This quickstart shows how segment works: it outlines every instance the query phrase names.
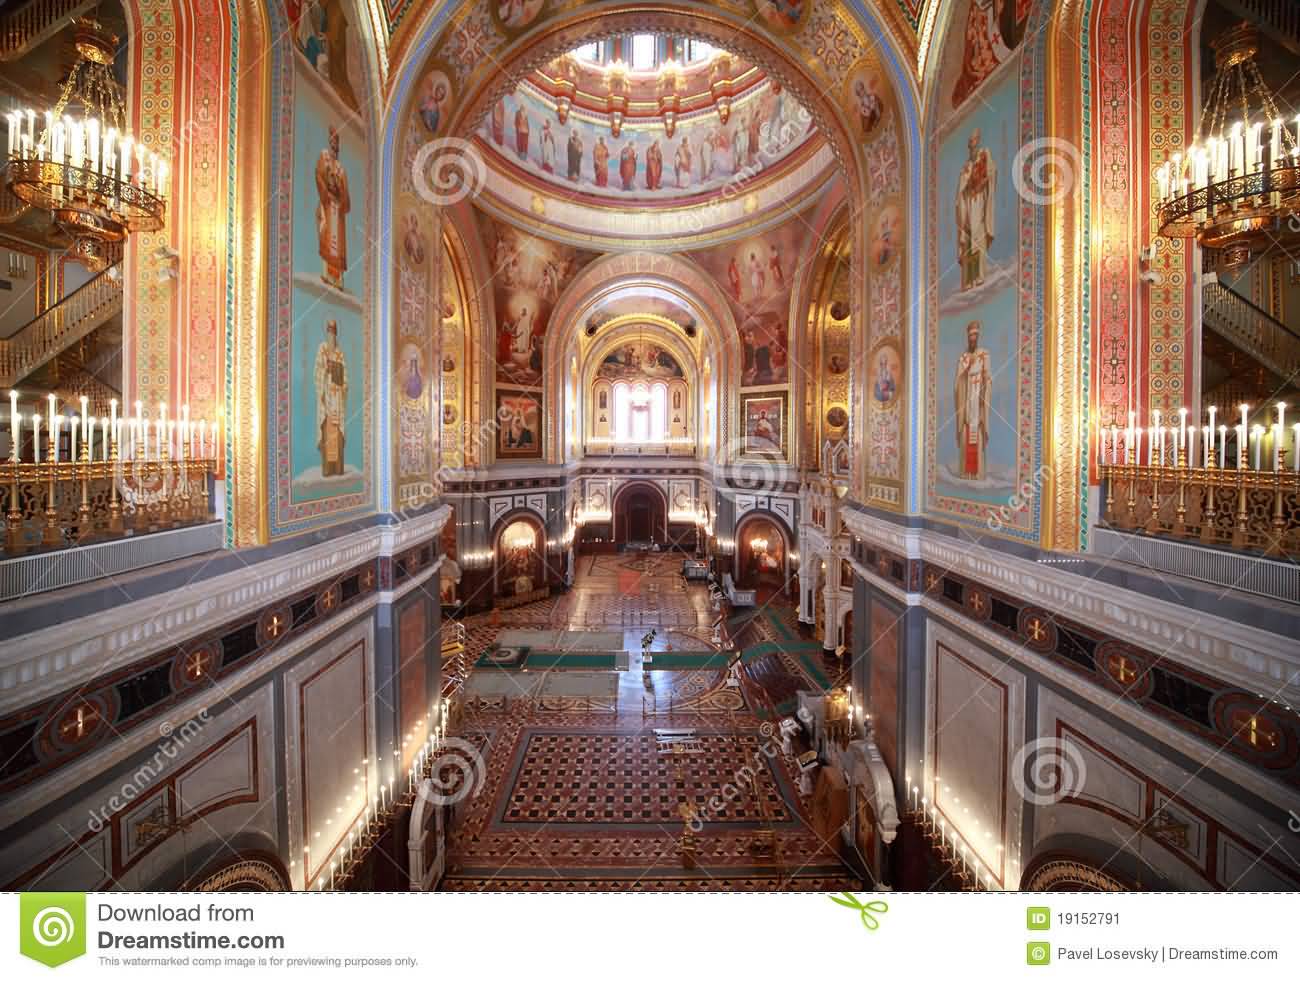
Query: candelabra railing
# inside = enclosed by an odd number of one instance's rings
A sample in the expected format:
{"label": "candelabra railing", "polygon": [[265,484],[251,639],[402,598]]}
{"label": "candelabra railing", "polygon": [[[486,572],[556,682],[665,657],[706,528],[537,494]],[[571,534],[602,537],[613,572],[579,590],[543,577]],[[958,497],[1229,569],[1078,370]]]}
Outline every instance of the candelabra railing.
{"label": "candelabra railing", "polygon": [[18,413],[18,392],[10,392],[9,456],[0,463],[0,500],[4,515],[4,551],[9,557],[33,550],[56,549],[107,539],[160,531],[213,520],[211,481],[216,472],[220,428],[205,421],[191,422],[184,408],[180,419],[168,420],[162,407],[154,420],[141,415],[118,418],[116,399],[110,402],[111,417],[97,418],[89,412],[88,398],[80,398],[81,415],[59,413],[57,396],[49,395],[49,415]]}
{"label": "candelabra railing", "polygon": [[1290,378],[1300,371],[1300,335],[1240,294],[1221,283],[1213,273],[1205,278],[1203,286],[1203,314],[1205,323],[1218,333],[1244,350],[1282,378]]}
{"label": "candelabra railing", "polygon": [[1105,521],[1111,528],[1179,538],[1187,541],[1261,552],[1270,556],[1300,557],[1300,477],[1294,473],[1259,471],[1241,468],[1226,470],[1169,466],[1106,465],[1100,469],[1105,486]]}
{"label": "candelabra railing", "polygon": [[12,387],[37,368],[95,330],[109,318],[122,310],[123,292],[120,273],[121,267],[117,265],[100,274],[40,314],[9,338],[0,340],[0,387]]}

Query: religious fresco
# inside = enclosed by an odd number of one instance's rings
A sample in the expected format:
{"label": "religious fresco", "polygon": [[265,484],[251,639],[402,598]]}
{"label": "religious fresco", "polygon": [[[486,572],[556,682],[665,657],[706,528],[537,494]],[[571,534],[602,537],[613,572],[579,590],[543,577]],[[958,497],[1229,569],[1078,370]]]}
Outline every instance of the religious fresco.
{"label": "religious fresco", "polygon": [[810,12],[814,5],[814,0],[752,0],[753,9],[759,20],[770,29],[780,33],[790,33],[799,29],[808,18]]}
{"label": "religious fresco", "polygon": [[769,456],[785,456],[787,448],[787,397],[785,392],[743,396],[741,406],[744,443],[743,450],[746,455]]}
{"label": "religious fresco", "polygon": [[800,216],[778,227],[734,243],[691,254],[693,258],[717,280],[735,314],[742,345],[741,387],[785,384],[789,379],[789,359],[788,322],[790,297],[801,259],[807,259],[805,246],[808,229]]}
{"label": "religious fresco", "polygon": [[294,43],[312,70],[326,81],[342,103],[353,112],[360,111],[354,81],[362,69],[362,48],[350,22],[353,13],[347,0],[286,0],[286,8],[290,21]]}
{"label": "religious fresco", "polygon": [[608,353],[597,368],[596,377],[614,380],[639,378],[650,379],[684,378],[684,371],[673,355],[662,347],[653,343],[631,342],[617,347]]}
{"label": "religious fresco", "polygon": [[1034,0],[968,0],[965,16],[958,12],[954,13],[954,29],[964,23],[960,46],[960,69],[950,88],[950,105],[955,109],[960,107],[1000,65],[1008,61],[1022,40]]}
{"label": "religious fresco", "polygon": [[542,455],[541,402],[539,394],[528,392],[509,392],[498,389],[496,393],[496,407],[497,437],[496,454],[498,458],[531,458],[540,459]]}
{"label": "religious fresco", "polygon": [[369,155],[364,121],[355,113],[356,92],[364,90],[360,48],[343,8],[331,1],[302,7],[293,38],[292,158],[282,163],[291,175],[291,251],[292,315],[287,344],[282,350],[285,391],[278,393],[286,412],[280,445],[281,519],[354,508],[369,503],[371,328],[364,301],[366,274],[366,191]]}
{"label": "religious fresco", "polygon": [[417,97],[416,112],[427,135],[432,137],[442,135],[447,125],[453,103],[453,85],[447,73],[439,68],[433,68],[421,80]]}
{"label": "religious fresco", "polygon": [[855,122],[853,136],[864,143],[877,137],[892,111],[888,83],[880,69],[873,65],[863,65],[849,75],[845,84],[845,95],[843,100],[848,117]]}
{"label": "religious fresco", "polygon": [[626,121],[619,137],[612,136],[608,118],[573,109],[563,125],[537,90],[523,83],[496,104],[480,126],[479,136],[488,149],[531,176],[596,199],[655,201],[719,192],[739,179],[749,180],[789,157],[816,136],[809,113],[788,93],[765,82],[734,100],[729,121],[723,124],[714,110],[681,116],[671,138],[660,121]]}
{"label": "religious fresco", "polygon": [[[946,108],[950,81],[963,86],[971,74],[971,31],[962,37],[950,36],[940,98],[942,117],[933,146],[931,275],[937,283],[928,332],[928,410],[934,419],[926,464],[927,509],[985,526],[989,514],[1005,505],[1033,475],[1041,457],[1038,414],[1041,410],[1041,305],[1032,299],[1039,288],[1032,213],[1019,193],[1015,167],[1021,148],[1032,139],[1031,123],[1022,108],[1022,56],[1015,54],[989,65],[976,82],[980,97],[966,100],[956,112]],[[1034,500],[1021,507],[1013,520],[999,525],[1001,533],[1034,540],[1042,502]],[[989,24],[1016,4],[976,3],[970,7],[970,23]]]}
{"label": "religious fresco", "polygon": [[939,313],[937,342],[936,493],[1001,505],[1016,486],[1017,434],[1018,254],[1017,198],[1011,179],[1011,164],[1017,150],[1017,77],[1009,72],[982,96],[942,140],[940,151]]}
{"label": "religious fresco", "polygon": [[543,341],[555,301],[576,272],[595,258],[594,254],[532,236],[508,225],[481,216],[484,239],[489,249],[497,320],[494,333],[497,381],[524,387],[540,386],[543,378]]}

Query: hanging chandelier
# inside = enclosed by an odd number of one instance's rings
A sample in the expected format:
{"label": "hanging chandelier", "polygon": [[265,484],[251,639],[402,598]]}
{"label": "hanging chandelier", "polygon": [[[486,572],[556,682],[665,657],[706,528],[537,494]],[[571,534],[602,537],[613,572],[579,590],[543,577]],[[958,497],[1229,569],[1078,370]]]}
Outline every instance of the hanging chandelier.
{"label": "hanging chandelier", "polygon": [[[126,114],[121,89],[111,71],[117,38],[106,33],[98,22],[81,18],[74,22],[77,57],[53,109],[40,114],[30,107],[8,113],[8,158],[3,184],[20,200],[50,212],[53,223],[73,239],[72,256],[93,271],[99,272],[115,260],[114,249],[132,233],[157,230],[164,222],[168,172],[167,163],[134,139],[126,125]],[[65,115],[74,102],[81,106],[81,116]]]}
{"label": "hanging chandelier", "polygon": [[1300,190],[1300,118],[1285,120],[1254,61],[1260,45],[1255,27],[1243,22],[1213,42],[1217,65],[1194,141],[1183,154],[1175,154],[1157,173],[1158,194],[1157,217],[1160,236],[1196,239],[1204,248],[1220,250],[1224,264],[1234,267],[1248,260],[1254,245],[1288,236],[1287,220],[1294,212]]}

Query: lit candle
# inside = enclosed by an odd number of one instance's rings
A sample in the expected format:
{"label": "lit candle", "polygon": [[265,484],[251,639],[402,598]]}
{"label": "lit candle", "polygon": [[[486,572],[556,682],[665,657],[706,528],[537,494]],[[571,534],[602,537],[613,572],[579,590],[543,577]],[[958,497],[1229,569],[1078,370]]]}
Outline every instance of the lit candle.
{"label": "lit candle", "polygon": [[34,458],[34,462],[38,464],[41,462],[40,453],[40,436],[41,418],[40,414],[33,414]]}
{"label": "lit candle", "polygon": [[1226,425],[1220,424],[1219,429],[1220,442],[1219,451],[1219,468],[1224,469],[1226,465]]}
{"label": "lit candle", "polygon": [[91,172],[99,173],[100,149],[100,129],[98,119],[92,117],[86,121],[85,134],[87,157],[86,166]]}
{"label": "lit candle", "polygon": [[8,154],[11,158],[15,155],[18,145],[18,127],[19,113],[16,111],[12,111],[7,114],[8,130]]}
{"label": "lit candle", "polygon": [[[1140,454],[1143,432],[1143,428],[1139,426],[1134,431],[1135,435],[1135,439],[1133,457],[1134,465],[1140,465]],[[1147,464],[1150,465],[1150,450],[1148,445],[1148,455]]]}
{"label": "lit candle", "polygon": [[1161,202],[1167,201],[1169,197],[1170,184],[1169,175],[1169,165],[1166,163],[1157,170],[1157,178],[1159,193],[1159,198]]}
{"label": "lit candle", "polygon": [[1179,438],[1178,446],[1180,450],[1186,448],[1187,444],[1187,425],[1186,421],[1187,415],[1187,409],[1184,407],[1179,410],[1180,423]]}
{"label": "lit candle", "polygon": [[124,136],[120,143],[120,166],[118,178],[120,182],[127,183],[130,179],[130,163],[132,144],[132,138],[129,136]]}
{"label": "lit candle", "polygon": [[1275,472],[1281,472],[1284,452],[1284,431],[1279,423],[1274,423],[1272,437],[1273,441],[1271,457],[1272,469]]}
{"label": "lit candle", "polygon": [[50,462],[55,463],[59,462],[60,439],[62,423],[64,418],[62,414],[57,414],[52,417],[50,434],[51,438],[51,453]]}
{"label": "lit candle", "polygon": [[1251,431],[1251,438],[1254,442],[1254,452],[1253,456],[1254,468],[1257,472],[1261,470],[1261,456],[1264,431],[1261,426],[1257,425]]}
{"label": "lit candle", "polygon": [[117,399],[110,399],[110,430],[113,442],[118,442],[117,425]]}
{"label": "lit candle", "polygon": [[57,410],[56,397],[53,393],[49,393],[47,396],[49,410],[47,414],[47,420],[52,420],[55,415]]}
{"label": "lit candle", "polygon": [[11,456],[15,463],[18,457],[18,439],[20,432],[20,422],[17,403],[18,398],[18,394],[16,390],[10,390],[9,394],[10,400],[11,413],[10,417],[11,423],[11,432],[13,444]]}
{"label": "lit candle", "polygon": [[1272,121],[1270,151],[1271,167],[1276,168],[1281,157],[1282,149],[1281,133],[1282,123],[1280,117],[1275,117]]}
{"label": "lit candle", "polygon": [[80,421],[81,418],[76,415],[72,415],[69,420],[69,424],[71,437],[71,445],[70,462],[76,463],[79,458],[78,449],[78,440]]}
{"label": "lit candle", "polygon": [[1300,473],[1300,422],[1293,424],[1293,442],[1292,449],[1293,469],[1295,473]]}
{"label": "lit candle", "polygon": [[100,175],[107,180],[112,174],[116,157],[116,149],[115,145],[117,135],[115,129],[109,128],[103,137],[102,143],[100,165]]}
{"label": "lit candle", "polygon": [[157,451],[160,458],[163,452],[163,440],[166,427],[166,407],[165,403],[159,403],[159,419],[157,425]]}
{"label": "lit candle", "polygon": [[102,444],[101,457],[106,463],[110,457],[110,430],[111,432],[110,419],[107,417],[101,417],[102,437]]}
{"label": "lit candle", "polygon": [[1186,449],[1185,464],[1189,469],[1195,467],[1196,435],[1196,428],[1193,424],[1192,426],[1187,427],[1184,443]]}
{"label": "lit candle", "polygon": [[1126,431],[1125,448],[1126,463],[1131,457],[1132,463],[1137,464],[1135,445],[1134,443],[1135,427],[1135,412],[1130,410],[1128,414],[1128,426]]}

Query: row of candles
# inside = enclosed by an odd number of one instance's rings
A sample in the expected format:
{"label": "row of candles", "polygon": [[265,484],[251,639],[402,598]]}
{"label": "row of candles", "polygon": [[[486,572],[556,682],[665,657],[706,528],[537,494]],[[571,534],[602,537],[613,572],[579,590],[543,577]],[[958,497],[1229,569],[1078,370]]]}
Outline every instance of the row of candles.
{"label": "row of candles", "polygon": [[[1208,424],[1200,428],[1187,422],[1188,409],[1179,409],[1177,425],[1162,425],[1161,411],[1153,412],[1153,424],[1148,430],[1136,425],[1135,413],[1129,412],[1129,425],[1123,430],[1114,425],[1101,431],[1101,456],[1103,463],[1111,465],[1138,465],[1143,455],[1145,437],[1145,466],[1180,466],[1188,468],[1200,467],[1225,469],[1227,462],[1228,425],[1216,425],[1217,407],[1208,408]],[[1254,470],[1283,471],[1286,451],[1285,402],[1276,404],[1277,419],[1271,426],[1249,425],[1249,405],[1240,405],[1241,422],[1233,428],[1237,441],[1237,467],[1244,470],[1252,460]],[[1300,421],[1292,426],[1292,464],[1295,472],[1300,473]]]}
{"label": "row of candles", "polygon": [[1300,115],[1295,121],[1296,136],[1290,155],[1285,151],[1284,138],[1290,140],[1292,132],[1279,116],[1271,121],[1271,142],[1266,144],[1262,139],[1264,122],[1239,122],[1223,137],[1209,137],[1203,146],[1192,145],[1183,153],[1174,154],[1156,173],[1160,205],[1210,184],[1222,183],[1235,177],[1263,172],[1265,168],[1265,150],[1267,145],[1269,166],[1274,169],[1287,166],[1295,166],[1300,159]]}
{"label": "row of candles", "polygon": [[44,129],[38,137],[37,130],[37,113],[31,109],[11,111],[8,115],[8,152],[10,158],[32,159],[90,171],[103,178],[134,184],[157,197],[165,198],[168,180],[168,163],[125,132],[120,134],[114,127],[102,128],[99,120],[92,117],[81,120],[64,115],[57,120],[49,110],[43,113]]}
{"label": "row of candles", "polygon": [[[992,889],[994,881],[991,867],[982,861],[979,856],[953,824],[949,824],[928,797],[922,795],[921,787],[909,780],[907,801],[923,832],[932,838],[938,839],[941,854],[947,862],[948,850],[952,852],[951,863],[954,868],[960,865],[962,878],[971,880],[976,888]],[[961,803],[958,797],[953,803]]]}
{"label": "row of candles", "polygon": [[[336,847],[337,852],[328,869],[322,868],[314,881],[306,883],[309,889],[332,890],[343,884],[377,839],[395,808],[411,802],[430,763],[446,738],[447,712],[438,719],[439,709],[435,704],[430,717],[434,724],[406,774],[406,793],[398,799],[395,777],[380,783],[376,792]],[[352,771],[364,781],[364,771],[370,761],[366,758]],[[330,830],[334,818],[326,818],[326,830],[313,832],[317,841]],[[304,862],[310,858],[311,844],[304,846]],[[361,781],[352,787],[354,794],[361,791]],[[403,750],[395,749],[393,755],[400,758]],[[404,738],[404,746],[409,746],[412,736]],[[343,813],[340,806],[335,808],[336,815]]]}
{"label": "row of candles", "polygon": [[[24,425],[32,435],[32,462],[40,464],[44,455],[47,462],[80,462],[84,458],[88,461],[109,461],[114,451],[119,459],[145,462],[166,459],[215,459],[219,442],[219,421],[190,420],[188,406],[182,406],[176,418],[169,418],[166,404],[159,404],[156,419],[145,416],[141,401],[134,402],[135,416],[118,416],[118,400],[110,399],[110,415],[98,419],[89,413],[88,397],[80,396],[81,415],[59,413],[57,396],[48,394],[48,414],[44,416],[35,411],[25,416],[19,412],[19,392],[10,390],[10,409],[11,463],[21,463],[21,447]],[[65,422],[70,438],[66,461],[60,444]],[[48,445],[42,449],[42,431],[46,434]]]}

